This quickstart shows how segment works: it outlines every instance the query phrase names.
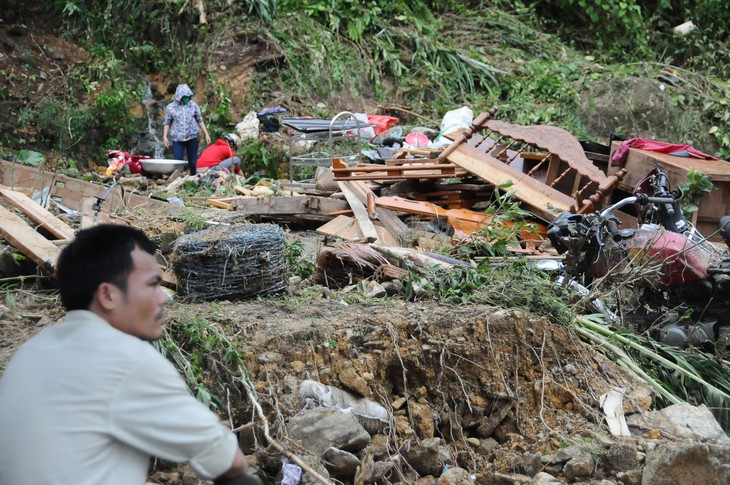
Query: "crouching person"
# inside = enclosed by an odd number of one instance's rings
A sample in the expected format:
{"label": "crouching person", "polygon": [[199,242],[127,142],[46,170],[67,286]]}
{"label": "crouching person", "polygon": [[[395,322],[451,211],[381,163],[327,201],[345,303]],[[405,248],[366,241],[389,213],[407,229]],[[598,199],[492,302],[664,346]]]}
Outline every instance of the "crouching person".
{"label": "crouching person", "polygon": [[151,455],[177,462],[187,462],[200,476],[221,483],[247,483],[247,461],[238,447],[236,436],[220,424],[217,416],[193,397],[179,373],[150,343],[163,336],[164,306],[169,299],[161,286],[163,273],[154,256],[156,248],[143,232],[130,227],[115,225],[99,225],[82,231],[61,253],[56,267],[62,305],[68,311],[63,321],[44,329],[21,346],[9,362],[0,382],[0,483],[23,485],[71,484],[78,485],[141,485],[145,484]]}
{"label": "crouching person", "polygon": [[235,134],[227,134],[223,139],[219,139],[213,144],[207,147],[201,154],[197,161],[197,171],[202,172],[209,169],[214,170],[226,170],[230,172],[242,173],[240,158],[236,156],[236,150],[240,143],[240,137]]}

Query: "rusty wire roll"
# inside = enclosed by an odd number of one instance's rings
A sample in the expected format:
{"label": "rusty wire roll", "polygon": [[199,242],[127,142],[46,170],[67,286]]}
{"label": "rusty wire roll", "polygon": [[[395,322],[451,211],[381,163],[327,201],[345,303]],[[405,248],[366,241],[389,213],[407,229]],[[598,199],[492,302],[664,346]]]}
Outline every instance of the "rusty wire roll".
{"label": "rusty wire roll", "polygon": [[185,235],[179,238],[175,244],[172,256],[173,271],[178,279],[179,292],[186,298],[207,300],[240,299],[279,292],[286,288],[285,241],[284,231],[278,226],[270,224],[252,224],[234,227],[222,226]]}

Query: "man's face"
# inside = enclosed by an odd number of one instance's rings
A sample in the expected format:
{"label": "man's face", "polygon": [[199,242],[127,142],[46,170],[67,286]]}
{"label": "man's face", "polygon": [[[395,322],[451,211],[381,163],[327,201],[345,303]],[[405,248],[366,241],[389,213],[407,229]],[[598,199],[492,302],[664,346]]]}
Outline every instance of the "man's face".
{"label": "man's face", "polygon": [[134,264],[134,269],[130,274],[127,281],[127,291],[123,292],[115,287],[117,292],[114,307],[111,311],[108,319],[112,326],[124,332],[144,340],[156,340],[162,337],[162,328],[164,313],[163,309],[168,300],[168,296],[161,287],[162,277],[162,271],[154,256],[138,248],[131,253]]}

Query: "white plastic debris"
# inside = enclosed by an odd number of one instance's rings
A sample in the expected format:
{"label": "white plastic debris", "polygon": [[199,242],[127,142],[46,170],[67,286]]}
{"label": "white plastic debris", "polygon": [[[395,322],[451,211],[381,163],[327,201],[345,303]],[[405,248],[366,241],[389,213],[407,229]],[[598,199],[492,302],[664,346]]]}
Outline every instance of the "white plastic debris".
{"label": "white plastic debris", "polygon": [[353,395],[346,391],[311,380],[305,380],[299,385],[300,401],[305,409],[319,406],[337,408],[353,413],[364,428],[369,431],[378,432],[389,424],[390,416],[388,410],[379,404],[371,400]]}
{"label": "white plastic debris", "polygon": [[234,127],[236,131],[242,139],[258,138],[259,134],[259,126],[260,122],[255,111],[251,111],[244,117],[245,118]]}
{"label": "white plastic debris", "polygon": [[632,436],[625,419],[623,411],[623,399],[626,389],[622,388],[615,388],[600,396],[600,403],[605,414],[608,426],[610,431],[613,436]]}
{"label": "white plastic debris", "polygon": [[286,458],[282,460],[283,464],[282,469],[283,479],[282,477],[281,485],[296,485],[300,482],[302,474],[302,470],[298,465],[291,464]]}

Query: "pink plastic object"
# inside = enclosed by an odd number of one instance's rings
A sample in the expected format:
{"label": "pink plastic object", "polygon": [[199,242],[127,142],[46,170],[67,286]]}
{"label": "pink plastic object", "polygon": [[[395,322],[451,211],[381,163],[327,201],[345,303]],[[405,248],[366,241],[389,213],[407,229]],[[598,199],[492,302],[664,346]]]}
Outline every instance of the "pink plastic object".
{"label": "pink plastic object", "polygon": [[411,132],[405,137],[405,142],[414,147],[423,147],[428,145],[429,141],[428,137],[424,134],[415,132]]}

